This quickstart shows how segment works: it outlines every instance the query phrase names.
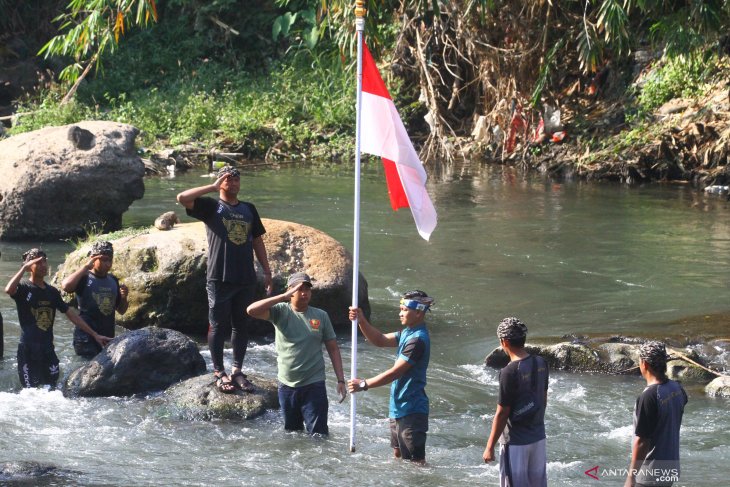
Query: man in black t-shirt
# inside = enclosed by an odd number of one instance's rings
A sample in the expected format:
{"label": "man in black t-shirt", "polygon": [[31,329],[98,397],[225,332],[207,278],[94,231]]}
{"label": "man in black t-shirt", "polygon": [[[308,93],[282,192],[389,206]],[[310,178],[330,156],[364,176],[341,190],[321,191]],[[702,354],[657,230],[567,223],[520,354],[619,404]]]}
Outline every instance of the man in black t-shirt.
{"label": "man in black t-shirt", "polygon": [[500,470],[500,487],[547,487],[546,462],[546,440],[544,418],[546,406],[549,374],[547,364],[542,357],[528,354],[524,347],[527,333],[527,326],[517,318],[509,317],[502,320],[498,326],[497,333],[501,346],[510,358],[510,363],[500,371],[498,404],[487,444],[483,456],[485,463],[495,460],[494,450],[498,440],[501,445]]}
{"label": "man in black t-shirt", "polygon": [[[115,311],[124,314],[128,307],[128,289],[124,284],[120,284],[117,278],[110,271],[113,264],[114,251],[111,243],[107,241],[98,241],[93,243],[88,253],[89,259],[86,264],[64,279],[61,286],[66,293],[75,293],[79,308],[81,317],[99,334],[110,337],[115,337]],[[74,331],[73,345],[77,355],[87,358],[91,358],[98,354],[102,349],[99,345],[91,336],[77,327]]]}
{"label": "man in black t-shirt", "polygon": [[[187,190],[177,195],[177,201],[186,208],[187,214],[205,223],[208,246],[207,279],[206,285],[209,308],[209,323],[208,342],[218,387],[221,392],[230,393],[238,389],[248,392],[253,392],[253,386],[241,370],[248,342],[248,316],[245,309],[254,301],[257,280],[253,258],[254,254],[263,268],[267,292],[271,295],[272,287],[271,273],[262,236],[265,230],[254,204],[237,200],[240,187],[240,172],[231,166],[225,166],[219,170],[215,183]],[[231,326],[231,339],[233,350],[232,374],[228,378],[223,363],[224,334],[227,326]],[[216,199],[202,196],[215,191],[220,196]]]}
{"label": "man in black t-shirt", "polygon": [[[20,340],[17,353],[19,378],[23,387],[36,387],[40,385],[49,385],[54,388],[59,378],[59,361],[56,355],[53,340],[53,327],[56,309],[65,314],[71,322],[94,338],[101,346],[105,346],[110,339],[97,333],[71,308],[62,300],[60,292],[54,287],[43,281],[49,270],[46,255],[42,250],[35,248],[23,254],[23,264],[20,269],[5,287],[5,291],[16,303],[21,330]],[[29,281],[21,282],[22,276],[29,271],[31,277]]]}
{"label": "man in black t-shirt", "polygon": [[668,358],[664,344],[656,341],[648,341],[639,348],[639,367],[647,386],[637,399],[634,414],[634,435],[631,460],[625,486],[670,486],[679,479],[680,473],[679,448],[679,435],[685,405],[688,400],[686,392],[678,382],[668,379],[666,375],[666,365]]}

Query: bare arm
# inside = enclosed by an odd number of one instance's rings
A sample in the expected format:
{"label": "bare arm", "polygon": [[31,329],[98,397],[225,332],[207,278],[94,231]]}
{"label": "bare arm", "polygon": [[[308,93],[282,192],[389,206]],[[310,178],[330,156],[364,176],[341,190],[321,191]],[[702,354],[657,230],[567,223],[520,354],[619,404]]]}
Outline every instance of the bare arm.
{"label": "bare arm", "polygon": [[376,346],[381,347],[395,347],[399,344],[394,333],[384,334],[368,322],[361,308],[356,309],[351,307],[349,309],[349,317],[351,321],[357,319],[359,327],[366,339]]}
{"label": "bare arm", "polygon": [[266,298],[255,302],[248,306],[246,311],[251,317],[264,320],[269,320],[271,307],[278,303],[287,302],[291,299],[291,296],[305,283],[300,283],[300,284],[288,290],[284,293],[279,295]]}
{"label": "bare arm", "polygon": [[78,314],[75,308],[69,308],[65,314],[72,323],[80,329],[91,336],[100,346],[105,347],[109,341],[111,341],[110,337],[100,335],[93,330]]}
{"label": "bare arm", "polygon": [[[371,378],[365,380],[368,389],[372,387],[377,387],[389,384],[395,380],[403,376],[412,366],[406,361],[400,358],[399,358],[391,368]],[[351,392],[358,392],[362,390],[359,385],[361,379],[356,378],[349,381],[348,388]]]}
{"label": "bare arm", "polygon": [[16,294],[18,286],[24,274],[29,271],[32,265],[37,262],[45,258],[46,257],[38,257],[38,258],[23,264],[17,273],[13,276],[4,289],[7,294],[12,297]]}
{"label": "bare arm", "polygon": [[343,369],[341,355],[336,339],[331,339],[324,342],[337,378],[338,383],[337,386],[337,390],[342,402],[346,395],[346,386],[344,378],[344,371]]}
{"label": "bare arm", "polygon": [[179,193],[176,198],[179,203],[187,209],[193,209],[195,199],[209,193],[215,192],[219,192],[221,184],[231,174],[226,174],[216,180],[213,184],[192,188]]}
{"label": "bare arm", "polygon": [[638,437],[640,436],[635,436],[633,442],[631,460],[628,471],[628,475],[625,483],[625,487],[633,487],[635,484],[635,475],[645,459],[651,448],[649,439]]}
{"label": "bare arm", "polygon": [[507,406],[498,405],[494,416],[490,435],[483,455],[484,463],[495,460],[494,450],[498,440],[504,430],[511,411],[511,407]]}
{"label": "bare arm", "polygon": [[252,245],[255,255],[264,270],[265,282],[265,287],[268,295],[272,295],[273,289],[272,276],[268,260],[267,252],[263,240],[261,236],[254,238]]}
{"label": "bare arm", "polygon": [[75,291],[77,287],[79,282],[84,276],[88,275],[89,271],[93,269],[94,261],[101,256],[92,256],[86,264],[68,276],[62,281],[61,286],[62,290],[67,293],[71,293]]}

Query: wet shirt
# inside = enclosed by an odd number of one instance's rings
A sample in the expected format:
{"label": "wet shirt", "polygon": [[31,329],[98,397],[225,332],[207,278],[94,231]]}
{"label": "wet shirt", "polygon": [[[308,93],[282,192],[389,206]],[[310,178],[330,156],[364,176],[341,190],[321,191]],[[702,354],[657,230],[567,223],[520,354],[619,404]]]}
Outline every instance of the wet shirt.
{"label": "wet shirt", "polygon": [[66,314],[69,307],[62,299],[60,291],[47,283],[43,289],[28,281],[23,281],[18,286],[16,292],[12,297],[16,304],[21,330],[20,344],[27,345],[39,345],[45,348],[53,348],[53,327],[56,310]]}
{"label": "wet shirt", "polygon": [[498,404],[513,409],[518,405],[518,401],[532,390],[532,374],[537,373],[537,386],[533,398],[540,408],[530,420],[514,423],[509,419],[500,439],[500,444],[521,445],[528,445],[546,438],[544,421],[545,407],[545,398],[548,388],[549,371],[545,360],[538,355],[532,361],[532,354],[523,359],[509,362],[499,373],[499,391]]}
{"label": "wet shirt", "polygon": [[242,202],[232,206],[221,200],[217,200],[207,197],[201,197],[194,200],[193,208],[186,210],[187,214],[205,223],[208,247],[207,280],[212,281],[218,281],[239,284],[254,284],[256,280],[253,258],[253,240],[266,232],[254,204]]}
{"label": "wet shirt", "polygon": [[665,485],[651,474],[675,470],[679,476],[679,435],[684,408],[688,400],[686,392],[678,382],[669,379],[664,384],[653,384],[647,387],[637,399],[634,414],[634,435],[650,440],[650,449],[636,477],[637,481],[645,485]]}
{"label": "wet shirt", "polygon": [[323,356],[322,344],[326,341],[336,339],[335,333],[328,314],[323,310],[309,306],[305,312],[294,311],[289,303],[278,303],[270,308],[270,321],[275,325],[275,344],[277,353],[278,379],[282,384],[291,387],[299,387],[325,380],[325,366]]}
{"label": "wet shirt", "polygon": [[[77,286],[73,291],[76,295],[81,316],[87,324],[99,334],[109,337],[115,337],[115,310],[121,299],[118,280],[114,275],[108,274],[102,278],[96,276],[92,271],[79,280]],[[74,330],[74,341],[93,341],[92,337],[77,327]]]}
{"label": "wet shirt", "polygon": [[427,380],[426,375],[430,357],[430,336],[425,324],[412,328],[407,328],[396,333],[395,337],[398,341],[397,358],[402,359],[410,364],[411,368],[401,377],[391,383],[389,414],[390,418],[397,419],[412,414],[418,413],[429,414],[429,400],[425,392]]}

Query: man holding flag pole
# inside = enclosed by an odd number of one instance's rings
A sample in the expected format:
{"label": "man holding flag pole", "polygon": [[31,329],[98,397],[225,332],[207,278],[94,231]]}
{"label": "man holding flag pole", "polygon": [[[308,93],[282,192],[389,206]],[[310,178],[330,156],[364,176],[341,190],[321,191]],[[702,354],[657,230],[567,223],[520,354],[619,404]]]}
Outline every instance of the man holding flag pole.
{"label": "man holding flag pole", "polygon": [[[359,244],[360,220],[360,173],[361,151],[381,157],[383,161],[392,209],[410,207],[418,232],[427,241],[437,224],[437,215],[426,189],[427,175],[402,123],[401,119],[363,38],[366,11],[363,0],[357,0],[355,9],[357,40],[357,80],[356,147],[354,189],[354,226],[352,308],[358,309]],[[351,379],[357,379],[357,350],[358,316],[351,316],[352,322],[351,351]],[[355,452],[356,395],[351,395],[350,451]]]}

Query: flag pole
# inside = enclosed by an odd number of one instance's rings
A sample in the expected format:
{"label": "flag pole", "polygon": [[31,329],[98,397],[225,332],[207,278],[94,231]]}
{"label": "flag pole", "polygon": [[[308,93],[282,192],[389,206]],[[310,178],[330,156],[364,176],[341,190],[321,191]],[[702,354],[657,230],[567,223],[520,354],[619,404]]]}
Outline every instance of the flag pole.
{"label": "flag pole", "polygon": [[[362,47],[365,18],[367,11],[364,7],[364,0],[356,0],[356,6],[355,10],[356,20],[357,50],[356,137],[355,171],[354,184],[354,228],[353,261],[352,306],[358,308],[359,280],[359,257],[360,223],[360,174],[361,156],[360,152],[361,130],[362,75]],[[351,379],[357,378],[357,352],[358,322],[356,318],[351,323]],[[356,394],[350,394],[350,452],[356,452]]]}

